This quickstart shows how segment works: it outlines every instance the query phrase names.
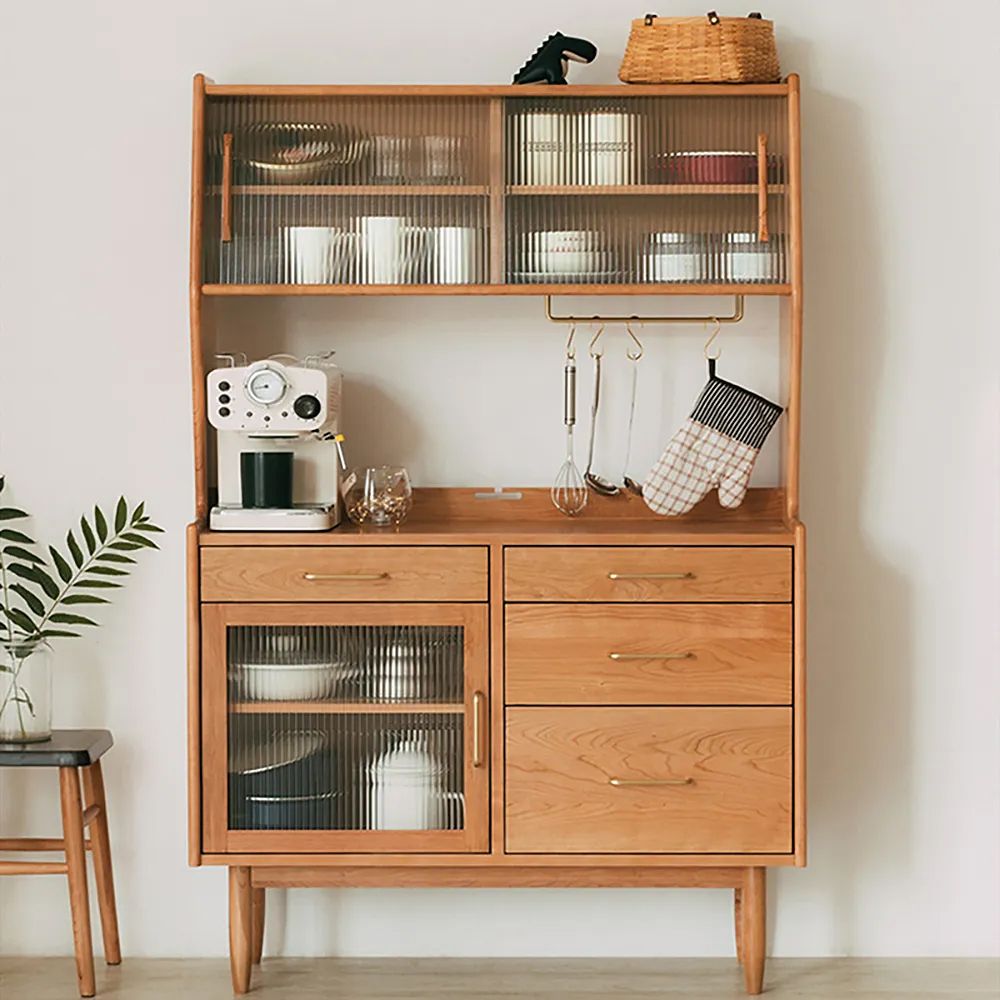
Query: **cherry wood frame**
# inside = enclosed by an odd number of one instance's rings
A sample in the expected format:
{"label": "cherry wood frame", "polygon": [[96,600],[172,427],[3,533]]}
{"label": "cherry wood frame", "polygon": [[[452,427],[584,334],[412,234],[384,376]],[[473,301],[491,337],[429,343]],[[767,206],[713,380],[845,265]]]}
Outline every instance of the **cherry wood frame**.
{"label": "cherry wood frame", "polygon": [[[794,74],[780,84],[563,87],[544,89],[545,98],[597,97],[774,96],[786,99],[789,143],[783,196],[788,199],[788,282],[780,285],[652,285],[300,286],[203,284],[201,272],[204,192],[205,103],[215,97],[477,97],[489,100],[490,133],[501,136],[504,98],[530,96],[532,88],[512,87],[215,85],[200,74],[194,80],[190,285],[195,492],[195,520],[188,529],[189,857],[191,865],[212,864],[229,866],[231,951],[234,989],[248,990],[251,965],[261,957],[265,888],[309,886],[647,886],[733,889],[736,949],[748,993],[760,993],[764,971],[766,868],[806,864],[805,530],[799,518],[799,478],[803,297],[799,79]],[[423,490],[418,496],[415,518],[395,534],[369,534],[347,525],[329,533],[297,536],[209,532],[206,526],[208,503],[208,428],[205,414],[206,312],[212,300],[231,296],[396,295],[766,295],[780,298],[781,391],[784,404],[781,488],[751,491],[740,510],[724,512],[708,502],[680,519],[656,519],[639,501],[594,499],[582,518],[569,520],[553,513],[545,491],[527,490],[521,503],[472,504],[472,490]],[[793,774],[792,850],[784,855],[511,855],[504,852],[504,552],[510,545],[606,545],[787,546],[792,556],[792,722]],[[257,615],[256,620],[274,622],[273,609],[304,615],[303,621],[345,621],[348,605],[201,605],[200,552],[207,545],[243,546],[250,561],[256,546],[334,546],[355,545],[486,545],[490,552],[489,603],[444,606],[483,623],[471,667],[488,687],[489,767],[468,786],[484,799],[466,812],[475,822],[474,845],[453,849],[435,839],[434,846],[372,844],[370,832],[356,846],[344,839],[334,852],[325,833],[315,842],[279,834],[261,850],[261,842],[237,839],[219,827],[219,719],[226,697],[218,691],[219,636],[223,623]],[[491,140],[487,190],[491,220],[503,216],[503,144]],[[388,612],[404,622],[420,605],[395,606]],[[692,192],[640,191],[669,198]]]}

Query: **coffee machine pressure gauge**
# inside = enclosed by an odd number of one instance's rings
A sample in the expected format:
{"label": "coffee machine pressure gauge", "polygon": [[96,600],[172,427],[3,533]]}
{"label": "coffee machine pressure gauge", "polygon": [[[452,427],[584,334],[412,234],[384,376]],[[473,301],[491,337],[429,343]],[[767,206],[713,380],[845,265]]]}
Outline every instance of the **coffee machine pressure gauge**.
{"label": "coffee machine pressure gauge", "polygon": [[248,397],[255,403],[265,406],[272,406],[281,401],[288,389],[288,381],[282,373],[269,365],[264,365],[256,368],[252,368],[245,382],[245,390]]}

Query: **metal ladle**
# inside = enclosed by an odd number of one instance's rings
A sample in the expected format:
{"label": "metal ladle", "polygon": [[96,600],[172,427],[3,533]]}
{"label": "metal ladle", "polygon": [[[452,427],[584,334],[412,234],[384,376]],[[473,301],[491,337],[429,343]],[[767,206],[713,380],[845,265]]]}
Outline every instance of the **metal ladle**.
{"label": "metal ladle", "polygon": [[596,346],[605,329],[601,326],[590,342],[589,349],[589,354],[594,363],[594,377],[588,450],[588,461],[584,476],[585,484],[596,493],[605,496],[614,496],[620,494],[620,488],[616,485],[592,472],[595,444],[597,418],[599,409],[602,374],[602,359],[603,351],[597,351]]}

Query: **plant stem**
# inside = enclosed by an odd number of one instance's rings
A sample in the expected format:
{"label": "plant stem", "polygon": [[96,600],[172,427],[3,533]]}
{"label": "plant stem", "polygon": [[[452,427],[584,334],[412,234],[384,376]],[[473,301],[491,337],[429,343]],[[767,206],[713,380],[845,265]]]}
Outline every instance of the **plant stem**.
{"label": "plant stem", "polygon": [[[26,657],[18,658],[13,654],[11,654],[11,659],[19,664],[12,672],[12,676],[9,689],[0,706],[0,718],[13,696],[15,700],[18,687],[18,679],[25,662]],[[20,707],[19,708],[19,721],[20,719]],[[19,707],[20,702],[16,702]]]}
{"label": "plant stem", "polygon": [[[10,610],[10,597],[6,564],[3,556],[2,547],[0,547],[0,583],[2,583],[3,601],[4,609]],[[6,625],[8,639],[13,639],[13,625],[5,615],[3,618],[3,624]]]}

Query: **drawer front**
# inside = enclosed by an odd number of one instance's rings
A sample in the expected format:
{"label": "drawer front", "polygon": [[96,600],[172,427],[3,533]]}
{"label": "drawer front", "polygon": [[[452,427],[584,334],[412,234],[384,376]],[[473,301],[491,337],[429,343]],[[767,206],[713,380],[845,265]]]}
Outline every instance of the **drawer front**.
{"label": "drawer front", "polygon": [[488,592],[488,560],[486,547],[350,546],[313,547],[238,548],[206,547],[201,550],[202,600],[207,602],[414,601],[486,601]]}
{"label": "drawer front", "polygon": [[528,708],[507,709],[506,782],[506,848],[509,853],[790,853],[792,849],[791,708]]}
{"label": "drawer front", "polygon": [[623,705],[790,704],[792,699],[792,606],[779,604],[632,606],[604,605],[526,604],[507,606],[505,622],[506,700],[508,704],[563,705],[612,704]]}
{"label": "drawer front", "polygon": [[505,550],[505,594],[507,601],[654,602],[786,602],[791,600],[791,548],[778,547],[670,547],[654,546],[608,547],[512,547]]}

